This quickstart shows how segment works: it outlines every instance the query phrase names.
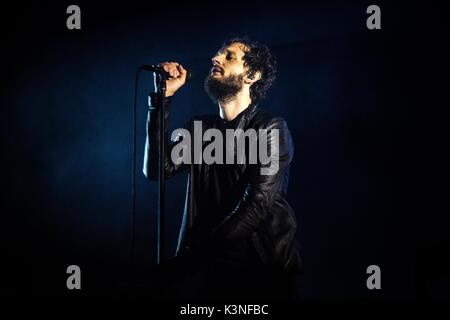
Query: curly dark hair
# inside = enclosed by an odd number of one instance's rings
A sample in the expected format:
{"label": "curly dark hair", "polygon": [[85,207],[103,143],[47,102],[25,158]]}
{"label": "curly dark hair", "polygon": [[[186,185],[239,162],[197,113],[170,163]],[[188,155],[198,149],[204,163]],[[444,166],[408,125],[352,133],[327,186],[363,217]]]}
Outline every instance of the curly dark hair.
{"label": "curly dark hair", "polygon": [[252,84],[250,88],[250,97],[252,100],[252,104],[260,102],[265,97],[268,90],[273,83],[276,77],[276,62],[270,50],[267,46],[251,40],[246,36],[242,37],[235,37],[223,43],[222,48],[226,47],[233,43],[241,43],[245,46],[244,65],[248,67],[250,75],[258,71],[261,73],[261,79]]}

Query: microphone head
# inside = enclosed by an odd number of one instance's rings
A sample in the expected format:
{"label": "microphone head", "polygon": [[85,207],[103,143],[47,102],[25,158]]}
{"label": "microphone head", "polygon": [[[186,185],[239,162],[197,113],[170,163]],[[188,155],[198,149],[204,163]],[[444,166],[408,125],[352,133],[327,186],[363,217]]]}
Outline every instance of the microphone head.
{"label": "microphone head", "polygon": [[[146,71],[148,71],[163,75],[164,75],[167,77],[168,77],[168,73],[161,67],[157,65],[144,65],[140,66],[140,68]],[[184,68],[187,72],[186,78],[186,82],[192,79],[194,76],[193,72],[188,68]]]}
{"label": "microphone head", "polygon": [[161,72],[161,68],[156,65],[141,65],[139,68],[143,70],[152,72],[159,73]]}

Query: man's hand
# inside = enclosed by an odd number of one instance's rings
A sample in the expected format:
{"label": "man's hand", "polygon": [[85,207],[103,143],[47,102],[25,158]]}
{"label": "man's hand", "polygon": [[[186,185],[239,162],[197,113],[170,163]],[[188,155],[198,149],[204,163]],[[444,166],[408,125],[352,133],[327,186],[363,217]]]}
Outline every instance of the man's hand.
{"label": "man's hand", "polygon": [[159,64],[160,68],[161,67],[169,74],[170,78],[166,82],[166,91],[165,96],[167,97],[171,96],[181,87],[186,83],[187,72],[182,65],[176,62],[164,62]]}

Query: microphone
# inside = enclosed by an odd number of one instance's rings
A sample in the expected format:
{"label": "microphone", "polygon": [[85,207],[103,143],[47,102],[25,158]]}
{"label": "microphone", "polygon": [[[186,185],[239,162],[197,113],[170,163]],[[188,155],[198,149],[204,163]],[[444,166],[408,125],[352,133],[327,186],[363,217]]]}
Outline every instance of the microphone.
{"label": "microphone", "polygon": [[[167,72],[161,67],[157,65],[142,65],[140,68],[146,71],[148,71],[156,73],[168,77],[166,78],[171,78]],[[189,81],[193,76],[190,70],[186,69],[187,73],[186,77],[186,81]]]}

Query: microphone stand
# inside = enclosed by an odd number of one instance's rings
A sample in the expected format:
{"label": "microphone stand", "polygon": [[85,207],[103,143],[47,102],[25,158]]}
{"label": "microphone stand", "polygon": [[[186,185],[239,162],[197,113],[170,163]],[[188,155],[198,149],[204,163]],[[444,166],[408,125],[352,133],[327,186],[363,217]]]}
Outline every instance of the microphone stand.
{"label": "microphone stand", "polygon": [[157,230],[157,264],[159,265],[164,261],[165,243],[164,235],[165,219],[165,171],[164,173],[165,165],[165,144],[166,140],[165,131],[165,102],[166,84],[167,76],[163,74],[154,73],[156,93],[158,94],[160,103],[159,122],[159,157],[158,161],[159,165],[159,182],[158,197]]}

